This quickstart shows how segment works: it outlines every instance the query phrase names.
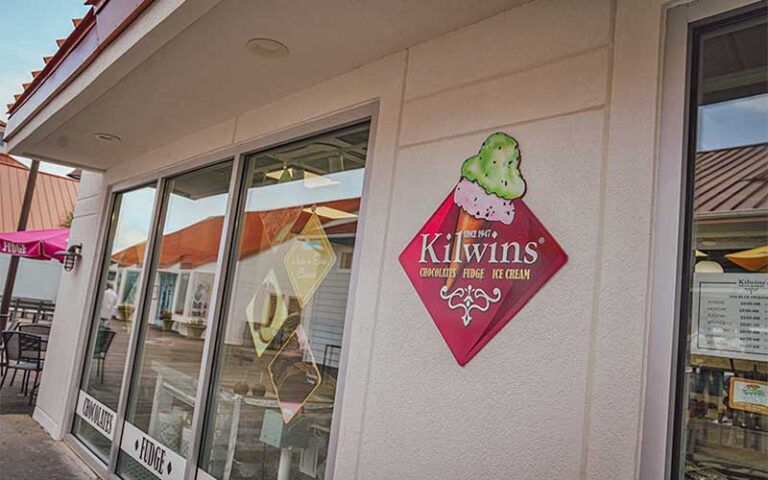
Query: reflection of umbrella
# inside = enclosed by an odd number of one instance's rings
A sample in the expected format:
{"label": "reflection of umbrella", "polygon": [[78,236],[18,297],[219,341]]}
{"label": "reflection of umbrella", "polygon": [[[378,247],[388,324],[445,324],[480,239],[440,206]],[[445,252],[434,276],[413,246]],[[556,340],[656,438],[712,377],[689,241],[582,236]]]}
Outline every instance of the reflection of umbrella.
{"label": "reflection of umbrella", "polygon": [[725,258],[738,265],[750,271],[757,272],[768,272],[768,245],[744,251],[738,252],[725,255]]}
{"label": "reflection of umbrella", "polygon": [[0,233],[0,253],[4,253],[21,257],[39,260],[46,260],[55,259],[62,262],[64,257],[59,253],[66,250],[69,233],[69,228],[55,228],[57,229],[35,230]]}

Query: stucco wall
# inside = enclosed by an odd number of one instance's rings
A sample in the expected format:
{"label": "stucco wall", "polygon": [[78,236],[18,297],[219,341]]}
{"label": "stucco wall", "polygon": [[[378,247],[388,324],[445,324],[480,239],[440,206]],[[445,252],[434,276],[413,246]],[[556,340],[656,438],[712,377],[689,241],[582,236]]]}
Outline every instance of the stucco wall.
{"label": "stucco wall", "polygon": [[80,370],[79,354],[82,346],[87,340],[89,325],[87,318],[88,306],[87,302],[89,278],[95,274],[98,254],[96,246],[104,200],[104,187],[102,174],[84,172],[78,189],[78,199],[71,224],[69,240],[70,245],[82,243],[82,259],[73,271],[61,273],[52,328],[34,416],[54,438],[59,439],[69,430],[67,408],[76,393],[75,372]]}
{"label": "stucco wall", "polygon": [[[646,316],[662,11],[659,0],[538,0],[417,46],[202,131],[108,171],[103,178],[84,177],[71,235],[85,243],[84,260],[78,272],[63,275],[49,357],[57,368],[46,367],[36,417],[57,436],[67,429],[62,394],[72,386],[76,346],[87,332],[85,278],[91,273],[104,186],[180,163],[198,155],[269,135],[369,102],[378,102],[356,262],[360,265],[353,283],[345,335],[347,364],[338,416],[339,436],[335,467],[336,479],[431,479],[504,478],[535,479],[625,479],[637,476],[646,328]],[[461,162],[475,152],[488,134],[501,129],[519,140],[523,152],[522,170],[530,188],[525,201],[568,253],[571,260],[465,368],[457,365],[396,260],[400,252],[457,181]]]}

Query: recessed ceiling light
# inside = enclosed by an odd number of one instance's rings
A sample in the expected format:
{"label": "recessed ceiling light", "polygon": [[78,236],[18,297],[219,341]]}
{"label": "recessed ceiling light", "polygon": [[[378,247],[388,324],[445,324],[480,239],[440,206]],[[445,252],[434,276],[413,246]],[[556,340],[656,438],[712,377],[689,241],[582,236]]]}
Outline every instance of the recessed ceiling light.
{"label": "recessed ceiling light", "polygon": [[288,55],[289,51],[288,47],[284,44],[276,40],[267,38],[255,38],[250,40],[245,44],[249,52],[262,57],[272,59],[276,59],[284,57]]}
{"label": "recessed ceiling light", "polygon": [[119,136],[112,134],[100,132],[98,133],[94,133],[94,137],[100,140],[108,142],[118,142],[122,140]]}

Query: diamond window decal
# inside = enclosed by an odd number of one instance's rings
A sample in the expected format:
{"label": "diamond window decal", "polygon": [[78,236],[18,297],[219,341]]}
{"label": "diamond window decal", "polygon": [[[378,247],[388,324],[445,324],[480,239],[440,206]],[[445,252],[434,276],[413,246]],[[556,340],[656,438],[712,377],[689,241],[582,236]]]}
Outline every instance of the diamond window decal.
{"label": "diamond window decal", "polygon": [[289,423],[294,416],[298,413],[321,384],[321,375],[314,358],[311,347],[303,327],[299,326],[291,335],[267,367],[273,387],[277,397],[284,423]]}
{"label": "diamond window decal", "polygon": [[336,262],[336,256],[323,227],[319,217],[316,213],[312,214],[299,235],[292,240],[289,249],[284,258],[284,263],[295,294],[301,306],[304,308]]}
{"label": "diamond window decal", "polygon": [[261,357],[283,325],[288,315],[288,309],[285,298],[277,280],[274,270],[270,270],[266,277],[246,308],[246,317],[253,343],[258,357]]}

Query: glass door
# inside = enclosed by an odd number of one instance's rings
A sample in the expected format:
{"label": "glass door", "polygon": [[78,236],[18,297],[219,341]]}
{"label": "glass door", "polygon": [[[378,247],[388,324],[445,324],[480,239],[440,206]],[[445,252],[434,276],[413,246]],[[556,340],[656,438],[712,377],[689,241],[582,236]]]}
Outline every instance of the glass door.
{"label": "glass door", "polygon": [[689,157],[687,223],[686,227],[681,330],[673,469],[675,478],[689,480],[768,479],[768,35],[765,3],[761,8],[711,24],[696,27],[692,32],[690,152]]}
{"label": "glass door", "polygon": [[156,189],[154,185],[115,194],[103,262],[103,269],[98,286],[95,313],[92,321],[89,345],[87,350],[72,432],[79,439],[106,464],[109,459],[110,449],[115,433],[116,419],[130,337],[135,318],[139,287],[144,270],[144,255],[149,235],[152,212],[156,196]]}
{"label": "glass door", "polygon": [[335,409],[351,278],[351,266],[355,248],[370,126],[364,123],[246,156],[245,197],[237,218],[239,229],[227,280],[226,301],[220,326],[199,464],[203,472],[197,478],[280,480],[323,479],[333,450],[332,421]]}
{"label": "glass door", "polygon": [[[190,452],[192,418],[194,410],[204,342],[210,321],[210,306],[232,171],[232,162],[226,162],[171,178],[166,181],[165,211],[151,274],[154,281],[149,285],[134,364],[117,469],[118,473],[125,479],[183,479],[186,458]],[[183,295],[192,295],[191,302],[177,301],[181,308],[174,304],[174,296]],[[184,291],[178,294],[182,283]]]}

